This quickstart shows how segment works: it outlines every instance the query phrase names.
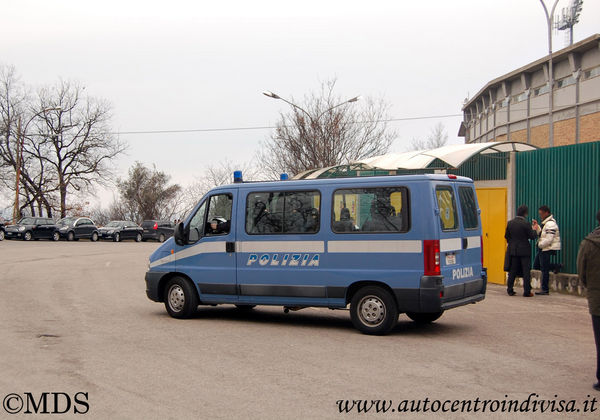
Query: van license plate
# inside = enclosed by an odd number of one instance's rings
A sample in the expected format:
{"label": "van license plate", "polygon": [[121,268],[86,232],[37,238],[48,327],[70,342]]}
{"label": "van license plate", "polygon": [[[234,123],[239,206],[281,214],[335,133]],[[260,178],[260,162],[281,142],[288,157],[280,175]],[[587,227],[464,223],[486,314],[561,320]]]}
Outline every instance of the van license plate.
{"label": "van license plate", "polygon": [[446,254],[446,265],[455,265],[456,263],[456,255],[454,254]]}

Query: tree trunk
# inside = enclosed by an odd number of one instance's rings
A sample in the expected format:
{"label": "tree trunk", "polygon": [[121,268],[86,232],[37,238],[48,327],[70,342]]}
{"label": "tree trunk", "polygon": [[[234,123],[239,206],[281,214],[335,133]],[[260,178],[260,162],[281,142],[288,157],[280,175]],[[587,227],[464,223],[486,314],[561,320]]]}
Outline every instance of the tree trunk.
{"label": "tree trunk", "polygon": [[60,189],[60,208],[61,218],[67,217],[66,216],[66,199],[67,191],[66,186],[65,184],[61,182]]}

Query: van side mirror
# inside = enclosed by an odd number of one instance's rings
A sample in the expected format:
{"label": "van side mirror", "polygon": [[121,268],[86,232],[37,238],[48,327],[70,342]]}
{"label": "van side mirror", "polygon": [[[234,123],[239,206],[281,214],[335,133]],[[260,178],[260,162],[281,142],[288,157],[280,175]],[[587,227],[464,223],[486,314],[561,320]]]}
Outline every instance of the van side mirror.
{"label": "van side mirror", "polygon": [[175,227],[174,234],[174,239],[177,245],[182,246],[186,245],[187,243],[187,237],[183,222],[179,222]]}

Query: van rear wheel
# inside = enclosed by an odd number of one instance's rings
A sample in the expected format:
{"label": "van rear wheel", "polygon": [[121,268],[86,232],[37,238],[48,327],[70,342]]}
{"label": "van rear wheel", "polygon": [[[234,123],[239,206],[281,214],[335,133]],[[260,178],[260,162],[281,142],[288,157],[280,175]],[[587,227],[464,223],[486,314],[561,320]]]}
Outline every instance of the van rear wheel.
{"label": "van rear wheel", "polygon": [[378,286],[367,286],[358,290],[352,299],[350,309],[351,319],[354,326],[360,331],[365,334],[378,335],[383,335],[388,333],[393,329],[397,322],[398,316],[398,311],[396,303],[390,292]]}
{"label": "van rear wheel", "polygon": [[174,318],[189,318],[197,311],[198,303],[198,296],[192,284],[186,279],[179,277],[173,277],[167,284],[165,290],[166,291],[164,300],[166,309],[170,316]]}
{"label": "van rear wheel", "polygon": [[435,321],[441,317],[443,315],[444,311],[439,311],[441,312],[427,313],[414,313],[410,312],[406,314],[410,319],[419,324],[426,324],[431,323]]}

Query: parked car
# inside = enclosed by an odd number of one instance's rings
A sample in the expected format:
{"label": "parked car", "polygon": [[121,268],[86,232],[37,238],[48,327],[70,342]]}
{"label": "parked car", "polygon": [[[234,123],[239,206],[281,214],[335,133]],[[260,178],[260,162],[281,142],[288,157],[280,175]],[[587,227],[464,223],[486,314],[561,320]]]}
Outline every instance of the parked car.
{"label": "parked car", "polygon": [[49,218],[31,217],[23,217],[14,225],[5,226],[3,230],[5,239],[21,239],[26,241],[44,239],[59,240],[55,236],[56,226],[53,219]]}
{"label": "parked car", "polygon": [[71,241],[82,239],[89,239],[94,242],[98,240],[99,236],[98,229],[92,220],[86,217],[65,217],[57,222],[56,230],[60,238],[64,238]]}
{"label": "parked car", "polygon": [[5,236],[5,225],[3,220],[0,220],[0,241],[4,240]]}
{"label": "parked car", "polygon": [[132,221],[111,221],[105,226],[99,229],[99,234],[102,239],[111,239],[116,242],[120,242],[122,240],[132,239],[138,242],[142,241],[143,233],[143,229],[136,223]]}
{"label": "parked car", "polygon": [[174,224],[169,221],[146,220],[142,222],[141,226],[143,229],[143,241],[152,240],[156,240],[162,242],[174,235]]}

